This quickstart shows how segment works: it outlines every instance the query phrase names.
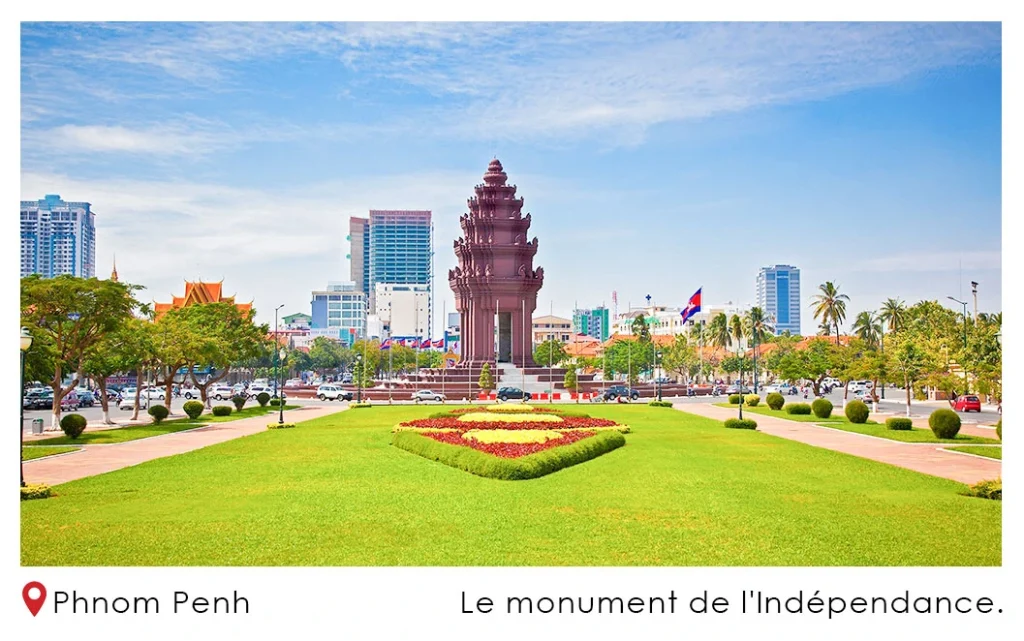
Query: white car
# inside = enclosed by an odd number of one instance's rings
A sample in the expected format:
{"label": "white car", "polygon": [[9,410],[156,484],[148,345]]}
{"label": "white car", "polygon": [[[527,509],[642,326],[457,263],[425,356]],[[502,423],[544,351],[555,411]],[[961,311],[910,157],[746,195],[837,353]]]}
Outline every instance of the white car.
{"label": "white car", "polygon": [[[117,406],[119,410],[133,410],[135,407],[135,396],[133,392],[131,396],[123,396],[121,400],[119,401]],[[139,400],[139,409],[148,409],[149,401],[143,394]]]}
{"label": "white car", "polygon": [[857,395],[873,390],[873,383],[869,381],[860,380],[862,381],[851,381],[849,385],[849,393]]}
{"label": "white car", "polygon": [[193,388],[186,388],[182,390],[182,395],[185,399],[190,400],[202,400],[201,390],[197,387]]}
{"label": "white car", "polygon": [[234,396],[233,388],[229,386],[216,386],[207,391],[208,397],[218,401],[229,400]]}
{"label": "white car", "polygon": [[777,393],[781,391],[780,385],[775,384],[769,384],[761,387],[760,391],[765,394],[773,393]]}
{"label": "white car", "polygon": [[141,396],[149,400],[164,400],[165,394],[165,389],[161,387],[149,387],[142,390]]}
{"label": "white car", "polygon": [[295,388],[300,387],[304,384],[301,379],[290,379],[285,382],[283,387],[288,388]]}
{"label": "white car", "polygon": [[428,390],[418,390],[411,395],[412,399],[417,402],[433,400],[439,402],[446,399],[446,395]]}
{"label": "white car", "polygon": [[255,384],[248,388],[248,394],[249,398],[253,399],[261,393],[266,393],[272,397],[274,397],[275,393],[273,388],[269,386],[257,385]]}
{"label": "white car", "polygon": [[324,384],[317,387],[316,397],[322,401],[331,400],[352,400],[352,392],[344,389],[340,386],[329,384]]}

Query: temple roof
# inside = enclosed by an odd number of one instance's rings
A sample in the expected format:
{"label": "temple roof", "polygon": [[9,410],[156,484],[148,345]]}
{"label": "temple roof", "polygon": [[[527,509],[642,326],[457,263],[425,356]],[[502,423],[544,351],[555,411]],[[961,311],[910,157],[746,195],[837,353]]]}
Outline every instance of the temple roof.
{"label": "temple roof", "polygon": [[489,163],[487,171],[483,176],[485,184],[498,186],[499,185],[505,185],[507,180],[507,175],[504,171],[502,165],[498,159],[496,157]]}
{"label": "temple roof", "polygon": [[249,312],[252,308],[252,303],[235,303],[234,296],[226,297],[222,296],[222,282],[210,283],[199,281],[191,282],[186,280],[184,296],[172,296],[172,303],[154,303],[154,311],[157,318],[172,309],[181,308],[192,305],[209,303],[222,302],[234,304],[241,312]]}

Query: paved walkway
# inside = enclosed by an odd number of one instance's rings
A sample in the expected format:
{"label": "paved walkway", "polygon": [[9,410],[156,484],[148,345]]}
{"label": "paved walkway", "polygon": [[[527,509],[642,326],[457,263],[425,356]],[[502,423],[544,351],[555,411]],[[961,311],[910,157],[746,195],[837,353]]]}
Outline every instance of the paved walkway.
{"label": "paved walkway", "polygon": [[[750,417],[757,421],[758,430],[771,435],[849,454],[968,484],[1001,477],[1001,461],[949,452],[942,449],[943,444],[912,444],[817,426],[812,423],[793,421],[751,413]],[[708,404],[675,404],[674,409],[717,420],[723,420],[737,416],[735,408],[723,408]]]}
{"label": "paved walkway", "polygon": [[[135,465],[155,459],[178,454],[264,431],[268,423],[276,421],[276,414],[261,416],[214,424],[201,428],[115,444],[84,445],[81,452],[68,455],[24,461],[24,469],[26,483],[43,483],[51,486]],[[316,419],[348,408],[334,406],[307,406],[285,412],[285,422],[298,422]]]}

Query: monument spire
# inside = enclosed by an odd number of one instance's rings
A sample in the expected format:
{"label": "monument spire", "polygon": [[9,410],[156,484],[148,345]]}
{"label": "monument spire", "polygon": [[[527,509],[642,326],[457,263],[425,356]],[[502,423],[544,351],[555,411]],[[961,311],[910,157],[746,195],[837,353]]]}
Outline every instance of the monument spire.
{"label": "monument spire", "polygon": [[116,253],[113,256],[113,266],[111,275],[110,280],[115,281],[113,282],[118,282],[118,275],[116,267]]}

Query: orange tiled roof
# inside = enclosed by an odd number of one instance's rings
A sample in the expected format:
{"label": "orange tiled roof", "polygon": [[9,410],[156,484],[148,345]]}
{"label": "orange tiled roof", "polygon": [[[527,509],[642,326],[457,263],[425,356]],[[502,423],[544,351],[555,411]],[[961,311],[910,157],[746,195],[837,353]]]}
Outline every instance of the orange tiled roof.
{"label": "orange tiled roof", "polygon": [[181,308],[196,304],[202,304],[218,302],[233,303],[241,312],[249,312],[252,308],[252,303],[235,303],[234,297],[223,297],[222,292],[222,282],[210,283],[199,281],[194,282],[186,281],[184,296],[172,296],[172,303],[154,303],[154,311],[157,318],[161,316],[172,309]]}

